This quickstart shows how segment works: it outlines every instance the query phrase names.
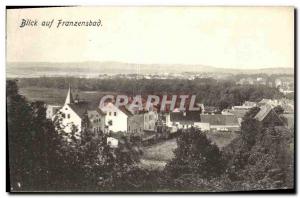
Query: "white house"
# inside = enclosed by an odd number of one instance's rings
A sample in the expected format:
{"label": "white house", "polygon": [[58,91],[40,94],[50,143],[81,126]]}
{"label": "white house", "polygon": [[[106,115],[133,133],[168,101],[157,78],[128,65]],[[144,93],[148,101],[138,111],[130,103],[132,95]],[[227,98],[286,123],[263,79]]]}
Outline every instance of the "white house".
{"label": "white house", "polygon": [[128,127],[128,123],[127,121],[128,117],[132,115],[133,114],[129,111],[123,106],[119,107],[119,108],[115,106],[112,102],[109,102],[102,106],[101,108],[100,106],[102,113],[103,111],[106,115],[105,120],[105,124],[108,128],[108,131],[117,132],[126,132]]}
{"label": "white house", "polygon": [[166,115],[166,126],[170,128],[171,129],[171,133],[174,132],[175,132],[179,129],[185,129],[194,126],[194,127],[199,126],[201,120],[200,119],[200,111],[192,111],[188,112],[170,112],[170,113]]}
{"label": "white house", "polygon": [[105,114],[96,106],[93,107],[92,105],[86,102],[82,101],[74,101],[72,95],[70,86],[69,88],[65,102],[61,109],[60,108],[52,119],[53,120],[60,119],[59,123],[62,130],[67,133],[74,131],[76,136],[80,137],[81,132],[84,127],[88,128],[95,132],[105,131]]}
{"label": "white house", "polygon": [[166,117],[166,125],[171,128],[171,132],[175,132],[179,129],[186,129],[192,127],[198,128],[202,130],[203,131],[238,131],[240,130],[240,126],[238,120],[238,119],[235,115],[231,115],[213,114],[215,115],[207,114],[199,114],[201,113],[196,111],[194,112],[172,112],[168,115]]}

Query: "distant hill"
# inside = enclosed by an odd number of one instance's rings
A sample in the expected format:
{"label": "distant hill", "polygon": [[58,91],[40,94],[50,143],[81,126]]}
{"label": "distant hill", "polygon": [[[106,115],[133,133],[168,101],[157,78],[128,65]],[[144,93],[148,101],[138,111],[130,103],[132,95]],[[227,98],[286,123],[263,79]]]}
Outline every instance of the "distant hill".
{"label": "distant hill", "polygon": [[197,65],[169,64],[136,64],[132,63],[112,62],[76,62],[64,63],[28,62],[24,63],[18,62],[11,62],[6,64],[6,71],[7,77],[24,77],[53,76],[96,76],[100,74],[130,74],[134,73],[147,74],[178,73],[189,72],[197,73],[236,74],[254,74],[258,73],[277,74],[294,74],[294,68],[284,68],[276,67],[278,68],[256,69],[249,69],[245,70],[239,69],[232,69],[220,68],[211,66]]}

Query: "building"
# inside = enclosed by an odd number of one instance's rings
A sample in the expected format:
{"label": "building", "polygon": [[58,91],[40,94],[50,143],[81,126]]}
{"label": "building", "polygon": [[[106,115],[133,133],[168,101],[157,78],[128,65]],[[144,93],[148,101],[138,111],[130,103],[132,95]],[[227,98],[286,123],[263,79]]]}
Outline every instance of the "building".
{"label": "building", "polygon": [[243,118],[248,111],[252,108],[257,106],[257,104],[256,102],[246,101],[242,104],[244,105],[238,106],[234,106],[230,109],[226,109],[222,110],[221,114],[224,115],[233,115],[237,117],[238,119],[239,124],[241,124]]}
{"label": "building", "polygon": [[220,111],[217,107],[209,106],[204,106],[206,107],[203,106],[202,114],[215,114],[220,113]]}
{"label": "building", "polygon": [[249,110],[245,109],[234,109],[236,110],[230,109],[225,109],[220,113],[223,115],[233,115],[237,117],[238,121],[238,122],[241,126],[241,123],[243,119],[243,118],[245,115]]}
{"label": "building", "polygon": [[258,102],[259,106],[269,105],[273,108],[277,106],[281,106],[284,110],[284,113],[294,113],[294,100],[284,99],[273,100],[271,99],[262,99],[259,103]]}
{"label": "building", "polygon": [[95,132],[105,131],[105,113],[100,110],[96,105],[93,105],[84,101],[73,100],[70,86],[66,98],[64,105],[56,112],[55,116],[53,116],[52,120],[59,120],[59,126],[64,132],[68,133],[75,132],[75,136],[80,137],[83,128],[87,128]]}
{"label": "building", "polygon": [[267,99],[263,98],[259,103],[258,101],[258,106],[271,105],[269,106],[274,107],[280,105],[279,101],[275,99],[276,100],[271,99]]}
{"label": "building", "polygon": [[240,131],[240,125],[238,119],[235,115],[228,115],[217,114],[213,115],[200,115],[202,126],[206,127],[205,128],[201,128],[201,124],[199,128],[203,129],[201,130],[205,130],[209,129],[211,131]]}
{"label": "building", "polygon": [[[158,120],[158,116],[157,112],[152,110],[148,111],[132,111],[128,110],[125,106],[118,107],[111,101],[106,103],[101,107],[97,104],[90,103],[85,101],[73,100],[72,92],[70,86],[66,98],[64,105],[59,109],[57,111],[52,119],[54,121],[59,120],[59,128],[68,133],[75,132],[76,136],[80,137],[81,132],[85,127],[97,134],[100,132],[107,134],[120,133],[124,135],[145,136],[145,134],[156,133],[156,124]],[[49,109],[49,117],[52,112]]]}
{"label": "building", "polygon": [[102,112],[104,112],[106,115],[105,120],[105,124],[107,127],[108,131],[117,132],[127,132],[128,126],[128,118],[133,115],[132,113],[123,106],[117,108],[113,102],[108,102],[102,107],[100,107]]}
{"label": "building", "polygon": [[92,110],[87,110],[87,114],[89,121],[90,124],[89,127],[92,131],[96,133],[101,131],[105,133],[107,132],[107,130],[105,124],[105,113],[100,110],[100,109],[96,107],[97,108],[90,109]]}
{"label": "building", "polygon": [[135,134],[139,133],[143,133],[145,131],[155,131],[156,129],[156,123],[158,119],[158,115],[157,112],[153,111],[150,111],[146,112],[141,112],[128,117],[128,130],[126,130],[130,133],[135,133]]}
{"label": "building", "polygon": [[275,111],[274,111],[272,106],[267,104],[268,105],[261,106],[259,111],[254,118],[261,122],[264,127],[275,126],[282,126],[284,124],[280,117],[279,117]]}
{"label": "building", "polygon": [[239,131],[240,129],[240,124],[237,117],[234,115],[209,114],[201,114],[197,111],[192,111],[194,112],[173,112],[168,115],[166,121],[166,125],[171,128],[171,132],[175,132],[179,129],[186,129],[192,127],[198,128],[202,130],[203,131]]}
{"label": "building", "polygon": [[145,121],[144,114],[136,114],[134,115],[133,115],[129,117],[128,118],[128,128],[127,130],[130,135],[137,136],[142,136],[144,129],[144,125]]}
{"label": "building", "polygon": [[190,111],[188,112],[170,112],[170,113],[166,115],[166,126],[171,128],[171,132],[177,132],[178,129],[184,129],[189,128],[192,126],[194,126],[200,123],[200,111]]}

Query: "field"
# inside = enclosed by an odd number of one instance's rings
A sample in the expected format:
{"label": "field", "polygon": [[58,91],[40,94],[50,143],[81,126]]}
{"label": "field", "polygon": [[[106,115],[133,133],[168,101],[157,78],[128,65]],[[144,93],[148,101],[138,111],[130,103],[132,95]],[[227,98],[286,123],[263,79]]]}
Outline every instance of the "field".
{"label": "field", "polygon": [[[19,89],[20,94],[25,96],[29,101],[38,101],[36,100],[44,101],[46,104],[61,105],[64,103],[67,93],[67,89],[46,88],[34,87],[25,87],[27,88],[20,87],[20,91]],[[109,94],[115,94],[111,92],[87,91],[81,91],[74,89],[76,90],[72,90],[73,96],[75,98],[77,94],[80,100],[85,100],[91,102],[100,102],[100,98],[104,95]]]}
{"label": "field", "polygon": [[141,159],[140,165],[142,168],[151,169],[157,169],[162,170],[168,161],[170,161],[174,156],[173,150],[177,148],[177,146],[176,139],[171,139],[166,141],[158,143],[157,144],[146,147],[144,147],[143,151],[143,155]]}

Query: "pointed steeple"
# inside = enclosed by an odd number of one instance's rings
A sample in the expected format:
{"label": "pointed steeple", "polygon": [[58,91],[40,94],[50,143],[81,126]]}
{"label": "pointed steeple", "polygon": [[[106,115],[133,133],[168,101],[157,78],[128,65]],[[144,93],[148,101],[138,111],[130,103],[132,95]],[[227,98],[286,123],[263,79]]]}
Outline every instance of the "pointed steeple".
{"label": "pointed steeple", "polygon": [[69,88],[65,102],[65,104],[70,104],[74,103],[71,91],[70,83],[69,85]]}

